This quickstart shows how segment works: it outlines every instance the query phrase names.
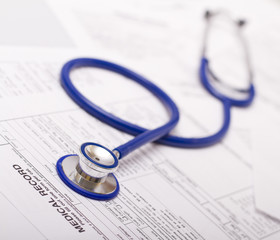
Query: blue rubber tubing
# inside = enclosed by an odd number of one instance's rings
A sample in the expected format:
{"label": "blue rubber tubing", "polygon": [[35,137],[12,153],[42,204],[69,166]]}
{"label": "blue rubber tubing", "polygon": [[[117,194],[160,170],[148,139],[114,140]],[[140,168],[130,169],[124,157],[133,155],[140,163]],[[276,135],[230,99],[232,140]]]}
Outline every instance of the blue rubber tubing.
{"label": "blue rubber tubing", "polygon": [[227,101],[230,102],[231,106],[242,107],[246,107],[251,104],[255,96],[255,90],[253,84],[250,84],[250,85],[247,91],[248,93],[248,97],[244,99],[236,99],[228,97],[219,92],[214,86],[212,86],[208,78],[209,66],[209,62],[206,58],[202,58],[200,68],[200,76],[201,82],[208,92],[213,96],[223,102]]}
{"label": "blue rubber tubing", "polygon": [[64,65],[61,72],[61,83],[63,87],[68,94],[78,105],[89,113],[103,122],[116,128],[126,132],[125,129],[135,129],[136,126],[117,117],[112,114],[105,111],[93,103],[80,93],[73,84],[70,78],[70,72],[73,68],[82,67],[92,67],[104,69],[120,74],[138,83],[148,90],[161,101],[169,112],[170,118],[168,122],[161,126],[152,130],[143,129],[142,131],[135,133],[136,137],[124,144],[114,149],[120,153],[120,159],[136,149],[149,142],[152,142],[167,134],[175,127],[179,120],[179,114],[177,106],[167,94],[154,84],[136,73],[135,73],[128,69],[116,64],[102,60],[87,58],[79,58],[71,60]]}
{"label": "blue rubber tubing", "polygon": [[[82,108],[90,114],[105,123],[113,127],[136,137],[128,142],[114,149],[120,153],[120,159],[146,143],[155,141],[157,143],[174,147],[187,148],[197,148],[209,146],[218,142],[222,139],[228,130],[230,123],[230,108],[232,104],[230,99],[216,93],[207,78],[207,65],[208,61],[203,58],[201,62],[200,73],[201,82],[211,94],[221,100],[223,107],[223,122],[221,128],[215,133],[207,137],[195,138],[187,138],[170,135],[167,134],[175,127],[179,120],[179,114],[177,106],[167,94],[154,84],[138,74],[126,68],[116,64],[102,60],[89,58],[79,58],[68,61],[63,67],[61,73],[61,84],[69,96]],[[70,71],[80,67],[92,67],[104,69],[120,74],[140,84],[156,96],[164,105],[168,110],[171,116],[169,121],[162,126],[152,130],[150,130],[126,121],[102,109],[83,96],[73,84],[70,78]],[[239,106],[235,101],[233,105]],[[249,104],[249,100],[245,103]]]}

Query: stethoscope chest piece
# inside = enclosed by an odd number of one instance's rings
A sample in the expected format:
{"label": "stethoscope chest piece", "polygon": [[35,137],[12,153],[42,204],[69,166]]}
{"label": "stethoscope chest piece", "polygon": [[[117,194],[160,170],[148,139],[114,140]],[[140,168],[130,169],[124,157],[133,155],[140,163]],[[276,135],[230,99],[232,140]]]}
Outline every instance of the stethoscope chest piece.
{"label": "stethoscope chest piece", "polygon": [[67,155],[60,158],[57,163],[57,171],[59,176],[68,187],[80,194],[93,199],[100,200],[108,200],[113,198],[118,195],[119,189],[119,184],[116,178],[113,173],[118,167],[118,159],[114,153],[105,147],[95,143],[83,143],[80,148],[80,155],[75,154]]}

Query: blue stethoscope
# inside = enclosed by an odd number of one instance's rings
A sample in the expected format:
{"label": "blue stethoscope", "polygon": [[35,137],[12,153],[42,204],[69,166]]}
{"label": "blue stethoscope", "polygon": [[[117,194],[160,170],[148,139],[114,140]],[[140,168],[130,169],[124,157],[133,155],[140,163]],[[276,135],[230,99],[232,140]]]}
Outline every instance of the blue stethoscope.
{"label": "blue stethoscope", "polygon": [[[249,78],[249,86],[244,89],[233,88],[220,80],[213,72],[210,68],[209,61],[206,55],[206,43],[208,34],[212,19],[220,13],[214,13],[207,11],[205,17],[208,23],[205,31],[204,42],[203,56],[201,60],[199,72],[201,82],[210,94],[221,101],[223,105],[223,123],[219,131],[212,135],[200,138],[186,138],[175,136],[168,134],[176,125],[179,120],[179,112],[177,106],[169,96],[157,86],[142,76],[126,68],[116,64],[98,59],[84,58],[80,58],[71,60],[64,65],[61,72],[61,83],[64,89],[71,98],[82,108],[90,114],[105,123],[115,128],[127,133],[136,136],[133,139],[111,150],[99,144],[91,142],[83,143],[80,147],[80,153],[63,156],[57,161],[57,170],[60,177],[67,186],[78,193],[87,197],[98,200],[107,200],[115,197],[119,191],[119,184],[113,173],[117,170],[120,160],[133,151],[147,143],[154,142],[170,146],[184,148],[199,148],[211,145],[220,141],[224,136],[228,130],[230,122],[230,110],[231,106],[244,107],[249,105],[253,100],[255,93],[252,81],[252,74],[248,55],[243,38],[241,37],[240,28],[244,23],[244,21],[233,21],[238,30],[242,45],[245,51]],[[162,102],[169,112],[170,118],[167,123],[153,130],[149,130],[131,123],[119,118],[97,106],[84,96],[80,92],[73,84],[70,78],[70,72],[75,68],[81,67],[93,67],[103,69],[117,73],[138,83],[148,90]],[[231,90],[233,96],[224,93],[222,89],[227,90]],[[240,96],[237,99],[236,94]]]}

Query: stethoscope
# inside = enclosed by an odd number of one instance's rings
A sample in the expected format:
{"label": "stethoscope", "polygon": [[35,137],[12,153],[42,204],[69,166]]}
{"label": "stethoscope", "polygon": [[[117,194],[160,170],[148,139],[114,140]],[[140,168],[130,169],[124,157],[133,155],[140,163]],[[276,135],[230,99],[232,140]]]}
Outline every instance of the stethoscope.
{"label": "stethoscope", "polygon": [[[58,174],[65,184],[73,190],[82,195],[97,200],[106,200],[116,197],[119,191],[119,184],[117,179],[113,173],[116,171],[119,165],[119,161],[130,153],[147,143],[154,142],[170,146],[184,148],[199,148],[215,144],[221,140],[228,130],[230,122],[230,110],[231,106],[244,107],[249,105],[252,101],[255,95],[249,58],[246,46],[241,34],[240,28],[245,22],[232,20],[237,29],[243,47],[246,55],[246,60],[248,68],[249,82],[248,87],[243,89],[238,88],[234,88],[220,80],[212,71],[206,53],[207,40],[213,18],[222,12],[211,12],[207,11],[205,15],[207,22],[207,26],[205,31],[203,52],[199,71],[200,79],[202,84],[212,96],[220,100],[223,106],[223,122],[221,128],[214,134],[206,137],[198,138],[186,138],[175,136],[168,134],[176,125],[179,120],[179,112],[177,106],[169,96],[157,86],[142,76],[120,65],[102,60],[87,58],[80,58],[71,60],[64,65],[61,72],[61,84],[68,95],[82,108],[90,114],[105,123],[115,128],[127,133],[136,136],[133,139],[111,150],[99,144],[91,142],[83,143],[80,147],[79,154],[72,154],[61,157],[57,162],[57,170]],[[74,68],[91,67],[99,68],[114,72],[119,74],[138,83],[148,90],[163,103],[170,115],[169,121],[163,125],[152,130],[149,130],[119,118],[97,106],[83,95],[73,84],[70,78],[70,73]],[[241,94],[243,98],[237,98],[224,93],[217,89],[221,88],[226,90],[230,89],[233,94]]]}

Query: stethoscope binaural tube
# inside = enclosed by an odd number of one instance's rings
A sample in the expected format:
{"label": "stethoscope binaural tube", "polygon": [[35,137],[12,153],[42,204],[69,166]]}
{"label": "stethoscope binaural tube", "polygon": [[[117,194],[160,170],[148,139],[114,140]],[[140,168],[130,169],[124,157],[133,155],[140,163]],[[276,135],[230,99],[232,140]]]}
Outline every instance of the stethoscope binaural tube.
{"label": "stethoscope binaural tube", "polygon": [[201,82],[207,91],[213,96],[218,99],[222,102],[229,102],[231,106],[241,107],[245,107],[251,104],[253,100],[255,95],[255,91],[254,86],[251,82],[248,88],[249,89],[239,90],[238,91],[246,92],[247,93],[247,97],[243,99],[235,99],[227,96],[218,91],[210,82],[209,79],[209,74],[210,76],[208,61],[206,58],[202,58],[201,61],[200,72],[200,76]]}

